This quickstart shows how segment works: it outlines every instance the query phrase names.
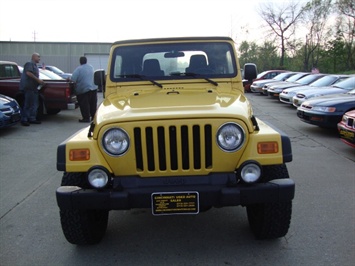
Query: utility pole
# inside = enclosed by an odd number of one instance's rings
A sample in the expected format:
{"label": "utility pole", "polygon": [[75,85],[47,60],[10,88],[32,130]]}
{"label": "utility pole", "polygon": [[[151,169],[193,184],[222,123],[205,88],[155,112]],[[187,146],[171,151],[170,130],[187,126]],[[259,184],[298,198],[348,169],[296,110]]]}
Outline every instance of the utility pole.
{"label": "utility pole", "polygon": [[34,29],[33,34],[33,41],[36,42],[36,35],[37,33]]}

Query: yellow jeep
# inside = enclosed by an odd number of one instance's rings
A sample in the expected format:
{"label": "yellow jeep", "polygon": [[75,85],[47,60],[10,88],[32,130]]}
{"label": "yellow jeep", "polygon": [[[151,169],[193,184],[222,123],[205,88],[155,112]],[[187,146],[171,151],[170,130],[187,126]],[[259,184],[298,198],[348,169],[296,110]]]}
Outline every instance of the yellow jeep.
{"label": "yellow jeep", "polygon": [[[95,84],[104,86],[104,100],[99,107],[91,125],[81,130],[59,145],[57,151],[57,169],[64,172],[61,185],[56,192],[63,232],[69,243],[80,245],[98,243],[105,234],[109,210],[126,210],[134,208],[150,208],[153,215],[195,215],[212,207],[237,206],[246,207],[248,219],[252,231],[258,239],[270,239],[284,236],[288,231],[295,188],[295,184],[289,177],[285,163],[292,161],[291,145],[289,138],[279,130],[255,117],[250,104],[244,93],[240,68],[233,40],[227,37],[191,37],[187,38],[167,38],[120,41],[112,44],[107,72],[99,71],[95,73]],[[244,69],[245,78],[250,80],[256,77],[256,66],[248,63]]]}

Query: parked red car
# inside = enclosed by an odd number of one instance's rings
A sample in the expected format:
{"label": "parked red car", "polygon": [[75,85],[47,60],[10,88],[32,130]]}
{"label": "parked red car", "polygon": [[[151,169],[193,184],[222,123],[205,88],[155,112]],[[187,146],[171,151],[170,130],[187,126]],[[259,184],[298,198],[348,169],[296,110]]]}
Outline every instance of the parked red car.
{"label": "parked red car", "polygon": [[355,148],[355,110],[351,110],[353,111],[346,112],[343,116],[342,120],[338,124],[337,126],[339,131],[340,137],[341,140],[348,145],[354,148]]}
{"label": "parked red car", "polygon": [[244,85],[244,91],[247,92],[251,92],[250,87],[253,82],[259,80],[267,79],[271,79],[275,77],[276,76],[281,73],[286,72],[285,70],[268,70],[263,72],[259,74],[258,74],[256,78],[250,82],[246,82],[242,85]]}

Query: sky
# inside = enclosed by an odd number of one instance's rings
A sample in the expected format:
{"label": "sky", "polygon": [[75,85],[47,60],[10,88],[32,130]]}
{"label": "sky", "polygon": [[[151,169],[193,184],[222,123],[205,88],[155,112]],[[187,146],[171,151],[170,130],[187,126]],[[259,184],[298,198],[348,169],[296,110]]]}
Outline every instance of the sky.
{"label": "sky", "polygon": [[165,0],[0,0],[0,41],[26,41],[49,42],[112,42],[121,40],[163,37],[199,36],[231,36],[237,43],[243,40],[254,41],[263,38],[266,30],[261,27],[262,21],[257,11],[261,4],[268,2],[275,2],[275,4],[285,4],[291,0]]}

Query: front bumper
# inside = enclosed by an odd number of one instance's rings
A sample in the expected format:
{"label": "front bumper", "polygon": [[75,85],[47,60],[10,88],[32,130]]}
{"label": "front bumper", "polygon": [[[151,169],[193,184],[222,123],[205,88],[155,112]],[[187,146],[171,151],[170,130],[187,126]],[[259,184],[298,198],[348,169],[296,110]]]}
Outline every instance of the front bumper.
{"label": "front bumper", "polygon": [[262,87],[259,87],[251,85],[250,88],[252,92],[257,92],[257,93],[262,91]]}
{"label": "front bumper", "polygon": [[339,132],[339,136],[342,141],[348,145],[354,148],[355,148],[355,130],[353,129],[348,128],[344,125],[340,123],[338,123],[337,126]]}
{"label": "front bumper", "polygon": [[293,96],[290,97],[285,94],[282,94],[282,92],[279,96],[279,100],[284,103],[292,105],[294,103],[292,102],[293,100],[292,98]]}
{"label": "front bumper", "polygon": [[279,96],[281,92],[282,91],[275,90],[271,91],[269,90],[267,91],[269,96],[275,98],[279,98]]}
{"label": "front bumper", "polygon": [[182,192],[188,191],[199,192],[199,208],[215,206],[216,207],[246,205],[262,203],[283,202],[289,201],[294,198],[295,190],[295,184],[293,180],[288,178],[282,179],[276,179],[266,183],[259,183],[251,185],[241,184],[226,185],[231,179],[233,174],[218,174],[220,175],[191,177],[161,178],[150,178],[147,180],[137,177],[133,178],[120,178],[119,184],[114,184],[113,188],[100,190],[92,189],[85,189],[75,186],[62,186],[57,189],[56,193],[57,203],[60,209],[94,209],[117,210],[125,210],[135,208],[152,208],[151,198],[153,193]]}
{"label": "front bumper", "polygon": [[302,121],[311,124],[323,127],[336,128],[337,125],[340,121],[342,117],[342,113],[330,113],[326,114],[317,112],[305,111],[301,109],[297,109],[297,115],[301,120]]}

